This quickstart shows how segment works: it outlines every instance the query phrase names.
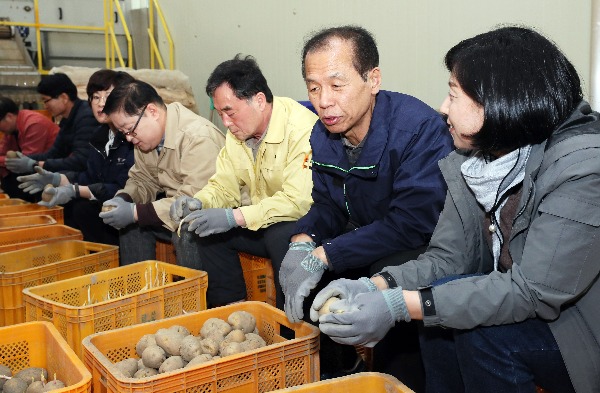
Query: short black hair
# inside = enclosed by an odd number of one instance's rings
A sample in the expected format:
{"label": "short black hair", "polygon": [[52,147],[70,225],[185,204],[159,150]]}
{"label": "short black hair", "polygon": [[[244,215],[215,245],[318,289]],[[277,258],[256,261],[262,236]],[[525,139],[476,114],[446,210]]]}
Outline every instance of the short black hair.
{"label": "short black hair", "polygon": [[60,94],[65,93],[71,101],[75,101],[77,98],[77,89],[75,85],[67,75],[62,73],[56,73],[58,74],[47,75],[42,78],[37,87],[37,93],[48,96],[56,99]]}
{"label": "short black hair", "polygon": [[361,26],[348,25],[346,26],[334,27],[325,29],[314,33],[306,40],[302,52],[302,77],[306,79],[305,61],[306,57],[309,53],[319,51],[327,48],[332,39],[338,39],[351,42],[353,50],[353,66],[365,82],[368,76],[368,72],[374,68],[379,66],[379,55],[376,42],[372,34]]}
{"label": "short black hair", "polygon": [[115,88],[123,84],[131,82],[135,80],[131,75],[123,71],[116,71],[108,69],[102,69],[93,73],[90,77],[86,88],[86,92],[88,96],[88,100],[90,103],[94,93],[107,90],[111,87]]}
{"label": "short black hair", "polygon": [[484,152],[503,151],[511,151],[526,145],[540,143],[548,138],[552,133],[573,111],[583,98],[580,79],[574,67],[554,43],[531,28],[519,26],[504,26],[462,41],[448,51],[445,57],[445,65],[465,93],[484,109],[484,119],[482,129],[472,137],[471,142],[476,148]]}
{"label": "short black hair", "polygon": [[213,97],[216,89],[225,83],[231,88],[238,99],[242,99],[249,100],[260,92],[264,93],[267,103],[273,102],[273,95],[267,83],[266,79],[262,73],[255,59],[251,56],[244,56],[238,53],[233,59],[223,62],[216,67],[208,78],[206,86],[206,92],[208,96]]}
{"label": "short black hair", "polygon": [[144,107],[151,103],[153,103],[159,106],[165,107],[164,101],[150,84],[139,80],[133,81],[116,87],[107,98],[105,105],[102,112],[109,115],[120,110],[130,116],[139,115]]}
{"label": "short black hair", "polygon": [[19,110],[18,106],[16,104],[12,99],[8,97],[0,96],[0,120],[4,119],[4,118],[8,113],[12,113],[16,115],[18,114]]}

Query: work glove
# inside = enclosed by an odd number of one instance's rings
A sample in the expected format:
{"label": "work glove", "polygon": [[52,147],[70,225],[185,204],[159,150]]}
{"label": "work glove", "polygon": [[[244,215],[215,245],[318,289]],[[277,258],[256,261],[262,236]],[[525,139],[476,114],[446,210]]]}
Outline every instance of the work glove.
{"label": "work glove", "polygon": [[316,248],[316,242],[290,242],[289,248],[282,261],[279,273],[279,281],[284,293],[285,291],[286,283],[287,279],[293,270],[301,263],[304,258]]}
{"label": "work glove", "polygon": [[56,187],[50,187],[43,192],[47,194],[52,195],[52,199],[48,202],[42,201],[38,202],[38,205],[49,207],[53,207],[57,205],[63,205],[75,198],[75,191],[72,185],[67,185]]}
{"label": "work glove", "polygon": [[303,311],[303,304],[304,300],[316,286],[319,282],[324,272],[328,266],[311,252],[303,259],[287,277],[286,288],[284,292],[285,298],[285,302],[284,309],[287,317],[290,322],[300,322],[304,316]]}
{"label": "work glove", "polygon": [[104,202],[102,206],[116,206],[112,210],[100,213],[99,217],[103,219],[104,223],[112,226],[117,229],[121,229],[135,222],[134,215],[135,204],[126,201],[120,197],[115,197]]}
{"label": "work glove", "polygon": [[21,184],[17,185],[20,189],[31,194],[35,194],[42,191],[46,185],[50,184],[54,187],[58,187],[60,184],[61,177],[59,173],[56,173],[45,170],[39,166],[35,166],[33,170],[37,173],[23,176],[18,176],[17,179]]}
{"label": "work glove", "polygon": [[353,299],[346,299],[331,303],[330,312],[319,317],[319,328],[321,332],[331,337],[333,341],[347,345],[360,345],[372,347],[383,338],[396,322],[403,321],[409,322],[411,320],[402,291],[401,287],[357,294]]}
{"label": "work glove", "polygon": [[171,204],[169,212],[169,216],[171,220],[177,224],[179,224],[179,222],[193,211],[200,210],[202,209],[202,202],[198,199],[184,195],[179,197]]}
{"label": "work glove", "polygon": [[332,297],[337,297],[340,299],[353,300],[355,296],[361,293],[372,292],[377,290],[376,286],[368,277],[362,277],[358,280],[340,279],[333,281],[330,283],[316,295],[310,309],[310,317],[313,322],[316,322],[319,318],[319,311],[323,306],[326,301]]}
{"label": "work glove", "polygon": [[211,209],[196,210],[192,212],[183,219],[184,224],[189,222],[188,231],[195,232],[198,236],[203,237],[214,234],[226,232],[233,228],[238,226],[234,218],[232,208],[209,208]]}
{"label": "work glove", "polygon": [[16,152],[17,156],[16,158],[10,158],[6,157],[5,161],[5,165],[8,170],[12,172],[17,174],[26,173],[32,173],[35,165],[36,161],[24,155],[20,152]]}

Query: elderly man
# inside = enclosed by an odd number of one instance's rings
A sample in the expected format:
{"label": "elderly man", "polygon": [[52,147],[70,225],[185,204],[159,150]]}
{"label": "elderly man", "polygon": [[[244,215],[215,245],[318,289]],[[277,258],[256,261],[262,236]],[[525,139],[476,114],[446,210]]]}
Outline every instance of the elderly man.
{"label": "elderly man", "polygon": [[135,146],[134,163],[124,188],[116,193],[115,197],[103,203],[104,207],[113,209],[99,214],[105,223],[120,230],[120,264],[125,265],[144,260],[156,259],[155,246],[157,239],[174,242],[178,264],[197,269],[202,268],[197,257],[187,255],[191,251],[185,248],[186,242],[180,242],[175,231],[178,227],[169,217],[169,208],[177,197],[184,195],[190,196],[195,194],[215,172],[216,157],[224,144],[225,136],[214,124],[192,112],[179,103],[166,105],[153,87],[143,81],[135,81],[115,88],[107,98],[103,112],[108,114],[114,127],[124,135]]}
{"label": "elderly man", "polygon": [[446,188],[437,162],[452,151],[452,141],[445,122],[437,112],[414,97],[380,89],[382,77],[377,46],[371,34],[361,27],[343,26],[317,32],[305,44],[302,55],[302,71],[310,99],[320,118],[311,135],[314,203],[308,213],[298,221],[289,250],[283,261],[280,275],[285,295],[285,311],[290,321],[300,321],[304,316],[305,299],[318,284],[323,285],[336,277],[369,275],[380,271],[382,266],[402,264],[424,251],[435,227],[444,202]]}
{"label": "elderly man", "polygon": [[[229,129],[225,147],[217,159],[217,171],[206,186],[192,198],[180,198],[171,209],[173,219],[189,223],[188,230],[198,235],[196,241],[204,269],[208,272],[209,282],[207,298],[210,307],[245,300],[247,294],[238,253],[242,251],[271,259],[276,278],[297,219],[305,214],[310,206],[311,172],[305,164],[310,155],[309,135],[317,117],[308,109],[290,98],[274,97],[256,61],[250,57],[238,56],[216,67],[208,80],[206,89],[224,123]],[[283,309],[283,299],[278,280],[276,280],[277,304]]]}

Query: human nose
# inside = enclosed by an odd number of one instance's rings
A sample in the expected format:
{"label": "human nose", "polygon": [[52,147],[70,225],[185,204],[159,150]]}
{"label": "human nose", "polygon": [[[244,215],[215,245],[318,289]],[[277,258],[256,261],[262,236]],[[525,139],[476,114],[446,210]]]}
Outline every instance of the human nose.
{"label": "human nose", "polygon": [[322,108],[326,108],[332,106],[334,102],[333,97],[333,92],[329,90],[331,89],[327,89],[323,89],[322,88],[318,97],[318,106]]}
{"label": "human nose", "polygon": [[230,117],[226,114],[222,114],[221,117],[222,121],[224,125],[225,126],[229,128],[233,123]]}
{"label": "human nose", "polygon": [[448,96],[446,96],[439,109],[439,111],[443,114],[447,116],[448,114],[450,103],[450,97]]}
{"label": "human nose", "polygon": [[131,142],[134,138],[134,136],[130,134],[126,135],[125,136],[126,140],[129,142]]}

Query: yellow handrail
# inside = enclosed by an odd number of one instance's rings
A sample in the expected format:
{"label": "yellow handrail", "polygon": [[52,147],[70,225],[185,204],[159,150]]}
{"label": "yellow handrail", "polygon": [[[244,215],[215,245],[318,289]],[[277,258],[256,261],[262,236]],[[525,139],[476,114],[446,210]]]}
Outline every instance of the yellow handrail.
{"label": "yellow handrail", "polygon": [[104,31],[105,35],[105,52],[107,68],[111,68],[110,65],[114,68],[115,62],[115,50],[121,66],[125,66],[114,30],[113,9],[113,3],[115,4],[118,15],[123,24],[124,32],[127,42],[128,66],[133,67],[132,44],[131,36],[130,34],[118,0],[104,0],[104,27],[40,23],[39,6],[39,0],[34,0],[34,23],[14,21],[15,22],[4,21],[0,21],[0,25],[33,27],[36,31],[37,55],[37,65],[39,74],[47,74],[49,70],[43,69],[42,61],[41,28],[49,28],[69,31]]}
{"label": "yellow handrail", "polygon": [[154,11],[156,8],[156,12],[159,18],[167,40],[169,48],[169,69],[174,70],[174,45],[162,11],[158,2],[158,0],[149,0],[149,23],[148,34],[150,42],[150,68],[155,69],[155,58],[158,60],[160,68],[164,70],[164,63],[157,44],[155,40],[154,15]]}

